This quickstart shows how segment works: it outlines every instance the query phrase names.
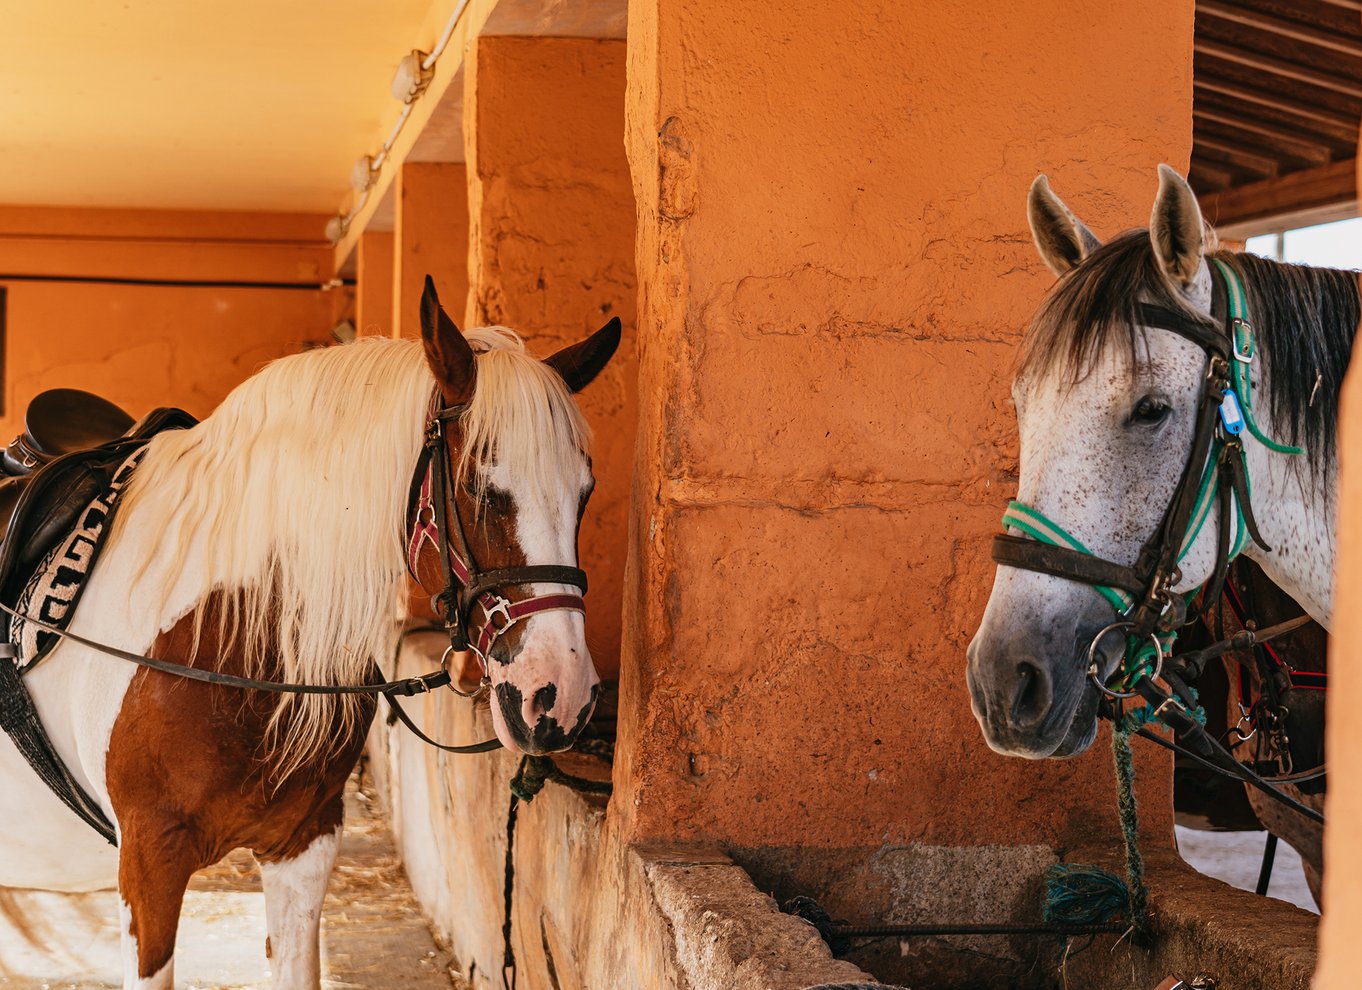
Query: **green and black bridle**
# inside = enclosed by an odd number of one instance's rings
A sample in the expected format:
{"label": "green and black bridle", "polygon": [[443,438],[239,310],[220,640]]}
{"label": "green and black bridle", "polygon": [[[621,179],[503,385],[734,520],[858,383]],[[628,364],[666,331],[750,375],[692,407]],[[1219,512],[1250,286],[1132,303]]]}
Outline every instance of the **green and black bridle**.
{"label": "green and black bridle", "polygon": [[[1089,649],[1089,674],[1099,689],[1109,696],[1130,697],[1138,680],[1157,675],[1178,628],[1186,624],[1191,597],[1174,592],[1183,576],[1179,565],[1201,533],[1213,507],[1218,505],[1216,558],[1201,601],[1207,605],[1218,600],[1231,562],[1251,541],[1270,551],[1254,518],[1243,440],[1244,430],[1274,451],[1299,455],[1300,449],[1276,443],[1265,435],[1254,420],[1250,371],[1257,350],[1242,283],[1232,269],[1212,258],[1212,317],[1143,303],[1136,309],[1141,323],[1148,328],[1173,332],[1201,348],[1206,358],[1198,397],[1192,443],[1175,490],[1158,526],[1142,546],[1133,564],[1122,564],[1095,555],[1061,525],[1019,500],[1010,502],[1003,516],[1004,532],[994,537],[992,555],[997,564],[1039,572],[1090,585],[1112,606],[1117,620],[1098,633]],[[1118,628],[1126,631],[1127,650],[1112,682],[1102,677],[1097,654],[1097,643]]]}
{"label": "green and black bridle", "polygon": [[[1206,358],[1198,397],[1192,443],[1175,490],[1156,528],[1130,565],[1098,557],[1058,523],[1023,502],[1012,500],[1003,514],[1004,531],[993,538],[992,558],[1000,565],[1047,574],[1093,587],[1112,607],[1116,620],[1096,633],[1087,649],[1088,677],[1106,699],[1104,715],[1119,720],[1121,699],[1139,696],[1147,702],[1144,721],[1163,721],[1194,753],[1141,728],[1129,729],[1249,784],[1313,820],[1323,822],[1322,815],[1285,794],[1242,764],[1203,728],[1204,717],[1195,695],[1176,670],[1164,669],[1178,630],[1196,617],[1188,612],[1198,591],[1205,611],[1220,599],[1231,561],[1252,542],[1270,552],[1254,518],[1243,438],[1244,431],[1274,452],[1301,455],[1301,449],[1272,441],[1254,421],[1250,369],[1258,351],[1241,281],[1232,268],[1212,258],[1212,316],[1143,303],[1136,311],[1143,326],[1175,333],[1201,348]],[[1183,577],[1179,564],[1200,535],[1213,505],[1218,506],[1216,556],[1210,577],[1201,587],[1182,594],[1175,590]],[[1125,633],[1124,656],[1112,675],[1103,677],[1099,643],[1117,630]],[[1298,619],[1255,635],[1251,631],[1201,652],[1207,656],[1277,636],[1301,624]]]}

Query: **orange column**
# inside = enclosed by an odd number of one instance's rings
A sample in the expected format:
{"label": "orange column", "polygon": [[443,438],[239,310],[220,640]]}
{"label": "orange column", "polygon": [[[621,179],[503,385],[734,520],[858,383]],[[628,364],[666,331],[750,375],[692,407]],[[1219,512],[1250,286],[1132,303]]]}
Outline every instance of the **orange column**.
{"label": "orange column", "polygon": [[434,278],[445,310],[457,314],[463,312],[468,291],[468,208],[465,166],[460,163],[404,163],[394,188],[397,198],[393,240],[392,335],[411,337],[419,335],[419,304],[424,278],[428,273]]}
{"label": "orange column", "polygon": [[[1008,394],[1019,332],[1051,283],[1026,233],[1025,191],[1042,170],[1104,236],[1147,218],[1161,160],[1186,169],[1190,153],[1192,5],[1174,0],[1083,7],[1052,0],[989,7],[852,2],[756,4],[732,0],[638,0],[629,4],[628,149],[638,207],[640,414],[613,809],[627,839],[720,839],[736,849],[799,847],[776,871],[805,869],[819,850],[953,847],[952,876],[1037,870],[1025,850],[1118,841],[1110,755],[1103,741],[1076,761],[1032,763],[990,753],[972,716],[964,682],[965,651],[992,584],[987,542],[1016,483],[1016,429]],[[1171,766],[1141,751],[1142,811],[1153,836],[1171,837]]]}
{"label": "orange column", "polygon": [[[1330,772],[1326,807],[1325,860],[1327,865],[1320,939],[1320,957],[1313,990],[1355,990],[1362,961],[1362,948],[1356,934],[1362,930],[1362,848],[1357,841],[1362,814],[1362,753],[1353,730],[1355,701],[1362,693],[1362,610],[1350,607],[1362,599],[1362,370],[1355,356],[1345,382],[1340,411],[1339,440],[1340,478],[1334,617],[1330,640],[1327,749]],[[1357,180],[1362,196],[1362,171]]]}
{"label": "orange column", "polygon": [[531,352],[543,356],[581,339],[617,315],[624,324],[623,342],[614,360],[579,399],[594,432],[593,459],[597,483],[580,535],[580,559],[590,578],[587,639],[602,677],[618,673],[621,604],[636,405],[634,230],[633,197],[624,149],[625,41],[575,38],[479,37],[466,62],[464,113],[470,190],[471,258],[470,324],[507,325],[523,335]]}
{"label": "orange column", "polygon": [[394,269],[393,250],[394,236],[391,232],[367,231],[360,236],[357,252],[356,330],[359,336],[392,336],[393,314],[393,285]]}

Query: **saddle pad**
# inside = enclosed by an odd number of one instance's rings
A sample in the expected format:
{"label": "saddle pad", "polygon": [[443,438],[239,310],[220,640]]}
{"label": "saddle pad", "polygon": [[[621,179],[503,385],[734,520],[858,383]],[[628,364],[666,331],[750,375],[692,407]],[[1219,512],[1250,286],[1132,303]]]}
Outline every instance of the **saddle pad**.
{"label": "saddle pad", "polygon": [[[67,627],[99,555],[120,495],[146,450],[143,444],[119,465],[105,490],[94,498],[79,514],[72,529],[52,546],[24,585],[14,606],[16,611],[62,629]],[[57,644],[60,637],[17,618],[6,617],[9,641],[20,646],[15,663],[21,672],[42,660]]]}

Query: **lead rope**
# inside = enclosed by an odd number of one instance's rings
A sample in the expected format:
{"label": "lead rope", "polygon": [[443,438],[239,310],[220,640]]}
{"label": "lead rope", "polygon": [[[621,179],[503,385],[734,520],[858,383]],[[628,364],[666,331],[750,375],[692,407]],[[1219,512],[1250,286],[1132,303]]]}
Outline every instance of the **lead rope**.
{"label": "lead rope", "polygon": [[504,879],[503,959],[502,972],[504,990],[516,990],[516,964],[513,945],[513,909],[515,874],[515,834],[519,804],[532,802],[547,782],[552,782],[581,793],[609,796],[613,790],[610,781],[595,781],[565,773],[550,757],[525,755],[522,759],[509,787],[511,794],[508,806],[506,833],[507,841],[505,858]]}
{"label": "lead rope", "polygon": [[1148,891],[1144,881],[1144,861],[1138,845],[1138,817],[1134,786],[1134,769],[1129,737],[1138,727],[1132,724],[1136,712],[1113,725],[1112,742],[1118,811],[1123,841],[1126,876],[1124,880],[1105,868],[1094,865],[1055,864],[1046,871],[1043,916],[1047,922],[1076,926],[1095,926],[1123,919],[1129,926],[1126,931],[1134,944],[1144,946],[1152,941],[1152,928],[1148,911]]}

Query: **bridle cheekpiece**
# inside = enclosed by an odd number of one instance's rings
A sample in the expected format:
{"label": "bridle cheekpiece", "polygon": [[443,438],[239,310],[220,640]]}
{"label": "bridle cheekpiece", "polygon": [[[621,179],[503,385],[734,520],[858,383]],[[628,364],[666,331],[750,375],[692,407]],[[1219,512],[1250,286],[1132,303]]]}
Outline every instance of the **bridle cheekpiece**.
{"label": "bridle cheekpiece", "polygon": [[[517,624],[538,613],[554,611],[585,612],[586,574],[580,567],[561,565],[528,565],[480,571],[469,546],[458,507],[456,486],[447,439],[447,425],[463,416],[467,405],[445,406],[437,386],[427,412],[423,448],[412,479],[407,546],[407,564],[412,577],[417,577],[420,553],[428,542],[436,547],[443,571],[443,590],[432,598],[450,640],[444,659],[456,652],[471,650],[479,657],[486,686],[489,654],[497,639]],[[508,589],[546,583],[571,586],[579,590],[519,598],[508,595]]]}

